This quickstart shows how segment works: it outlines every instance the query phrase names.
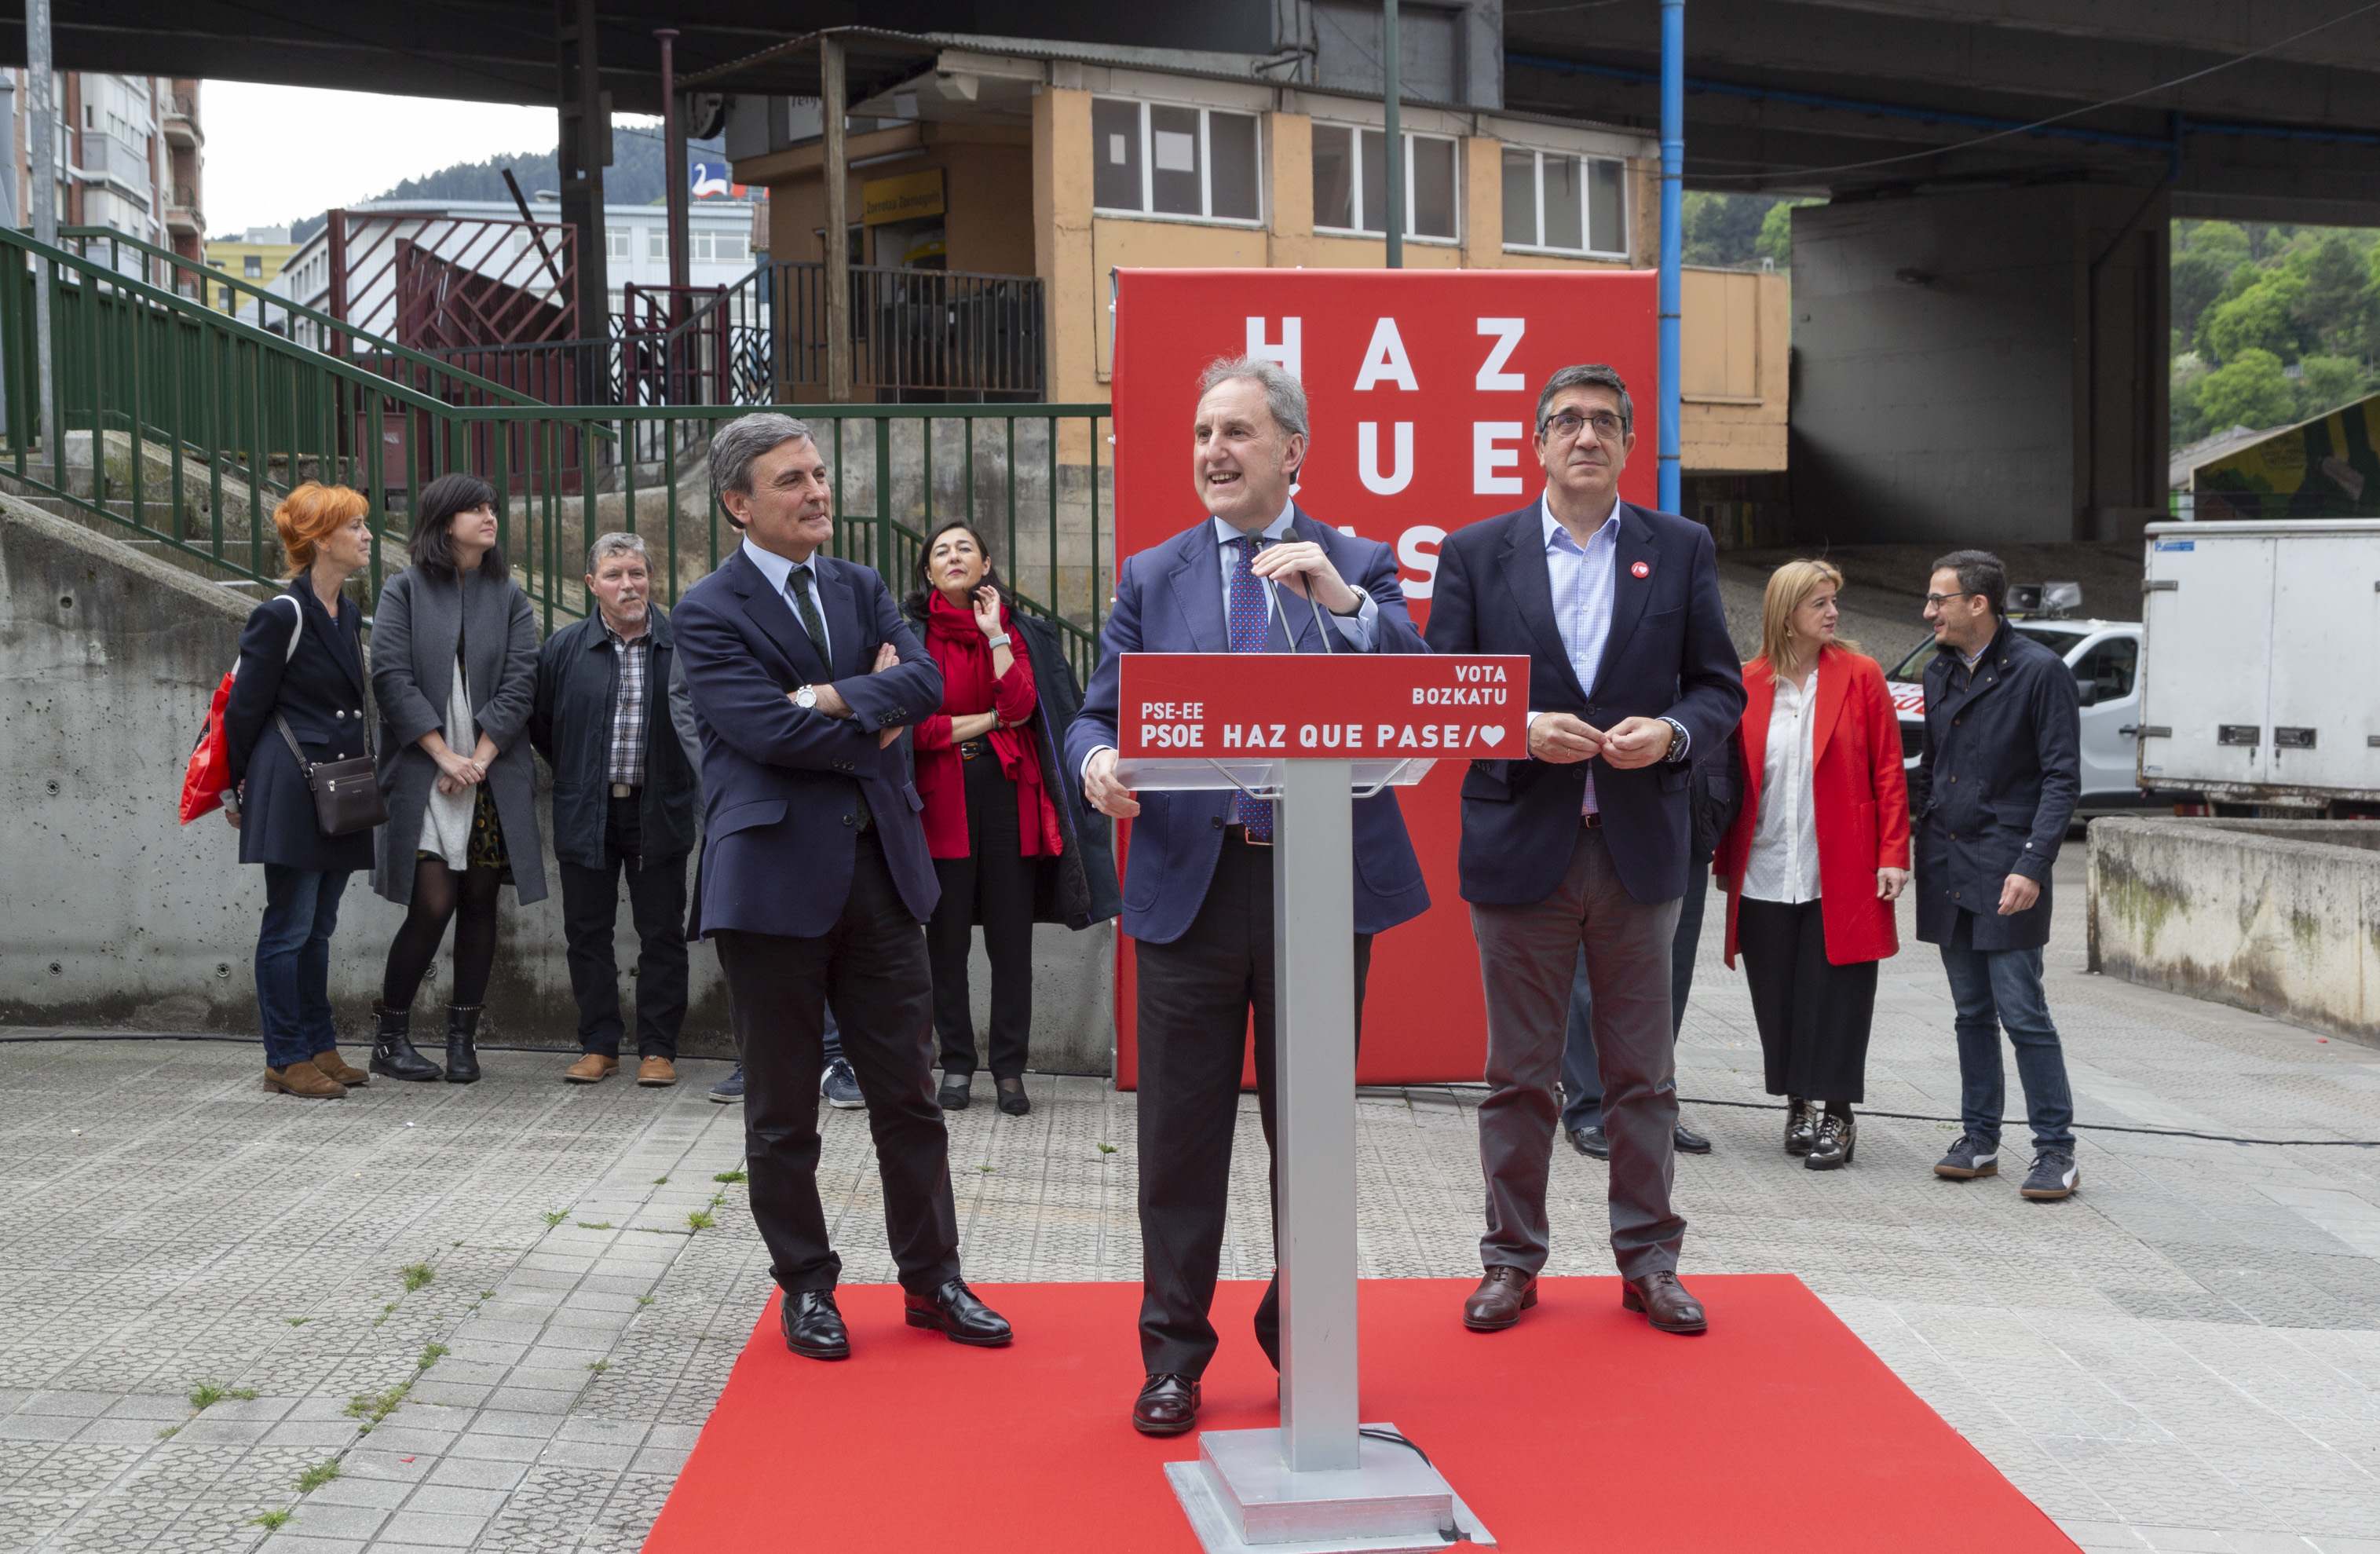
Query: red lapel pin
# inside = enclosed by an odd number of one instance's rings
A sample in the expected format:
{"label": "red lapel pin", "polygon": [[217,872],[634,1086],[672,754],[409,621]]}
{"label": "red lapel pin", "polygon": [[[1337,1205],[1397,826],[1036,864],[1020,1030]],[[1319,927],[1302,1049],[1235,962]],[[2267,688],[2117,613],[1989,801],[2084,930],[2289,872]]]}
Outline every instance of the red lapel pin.
{"label": "red lapel pin", "polygon": [[1651,569],[1647,563],[1640,561],[1633,565],[1631,571],[1633,577],[1640,579],[1647,577]]}

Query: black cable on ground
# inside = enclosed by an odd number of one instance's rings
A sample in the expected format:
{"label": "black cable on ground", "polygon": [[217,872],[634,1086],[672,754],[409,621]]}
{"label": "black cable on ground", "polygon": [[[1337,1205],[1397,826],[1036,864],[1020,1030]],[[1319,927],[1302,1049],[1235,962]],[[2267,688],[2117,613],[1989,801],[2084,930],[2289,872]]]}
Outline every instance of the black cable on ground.
{"label": "black cable on ground", "polygon": [[[2282,1147],[2327,1147],[2380,1148],[2380,1142],[2348,1139],[2272,1139],[2227,1135],[2183,1130],[2077,1122],[2069,1124],[2077,1130],[2111,1132],[2157,1136],[2179,1137],[2241,1145]],[[1681,1106],[1708,1106],[1780,1111],[1785,1109],[1778,1103],[1680,1097]],[[1858,1110],[1858,1116],[1914,1121],[1960,1125],[1964,1120],[1958,1117],[1865,1110]],[[1485,1083],[1451,1082],[1441,1085],[1394,1087],[1486,1090]],[[2021,1128],[2030,1125],[2026,1118],[2003,1119],[2003,1127]]]}

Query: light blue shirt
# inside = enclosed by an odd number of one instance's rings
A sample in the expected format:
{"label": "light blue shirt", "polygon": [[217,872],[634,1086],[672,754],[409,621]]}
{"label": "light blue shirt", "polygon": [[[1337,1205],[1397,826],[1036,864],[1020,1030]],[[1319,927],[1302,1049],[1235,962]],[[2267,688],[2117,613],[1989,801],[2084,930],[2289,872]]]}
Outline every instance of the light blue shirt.
{"label": "light blue shirt", "polygon": [[[1365,590],[1351,582],[1361,601],[1357,613],[1345,617],[1315,605],[1325,619],[1335,623],[1343,638],[1361,651],[1371,651],[1378,608],[1376,601]],[[1218,517],[1211,519],[1220,551],[1223,618],[1230,622],[1232,580],[1238,564],[1237,543],[1243,532]],[[1268,620],[1280,619],[1290,642],[1295,641],[1295,628],[1281,601],[1279,589],[1271,578],[1263,581],[1268,601]],[[1289,540],[1295,512],[1293,499],[1275,520],[1260,532],[1262,538],[1274,541]]]}
{"label": "light blue shirt", "polygon": [[[1540,515],[1556,623],[1569,660],[1581,686],[1591,701],[1608,644],[1613,616],[1617,543],[1621,528],[1620,499],[1615,495],[1611,513],[1582,546],[1550,511],[1550,504],[1541,493]],[[1592,764],[1585,772],[1581,813],[1598,812]],[[1678,735],[1670,759],[1673,762],[1685,759],[1689,746],[1686,731],[1672,720],[1667,720]]]}
{"label": "light blue shirt", "polygon": [[809,591],[818,614],[821,638],[814,643],[821,658],[832,669],[831,644],[824,638],[827,632],[820,576],[816,565],[817,552],[800,564],[755,544],[747,535],[741,542],[742,554],[763,574],[785,601],[797,624],[804,624],[801,610],[791,585],[792,573],[798,569],[809,573]]}

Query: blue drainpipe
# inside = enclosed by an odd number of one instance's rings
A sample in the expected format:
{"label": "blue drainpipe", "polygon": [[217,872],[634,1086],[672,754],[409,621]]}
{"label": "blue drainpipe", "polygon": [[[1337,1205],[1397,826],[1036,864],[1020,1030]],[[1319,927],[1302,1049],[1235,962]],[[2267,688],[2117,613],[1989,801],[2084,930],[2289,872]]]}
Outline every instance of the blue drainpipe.
{"label": "blue drainpipe", "polygon": [[1681,512],[1680,331],[1682,235],[1682,133],[1684,0],[1661,0],[1661,174],[1659,216],[1658,310],[1658,505],[1662,512]]}

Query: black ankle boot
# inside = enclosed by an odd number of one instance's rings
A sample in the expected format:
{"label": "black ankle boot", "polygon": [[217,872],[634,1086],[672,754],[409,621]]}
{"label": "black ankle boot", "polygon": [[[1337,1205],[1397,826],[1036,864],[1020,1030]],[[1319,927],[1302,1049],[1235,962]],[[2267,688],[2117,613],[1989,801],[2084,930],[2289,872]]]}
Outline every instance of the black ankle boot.
{"label": "black ankle boot", "polygon": [[443,1075],[440,1066],[420,1055],[409,1040],[409,1009],[389,1009],[377,998],[372,1006],[377,1028],[368,1066],[370,1072],[401,1080],[421,1082],[436,1081]]}
{"label": "black ankle boot", "polygon": [[471,1084],[480,1081],[481,1072],[473,1046],[477,1025],[484,1005],[450,1005],[448,1009],[449,1020],[446,1052],[445,1079],[449,1084]]}

